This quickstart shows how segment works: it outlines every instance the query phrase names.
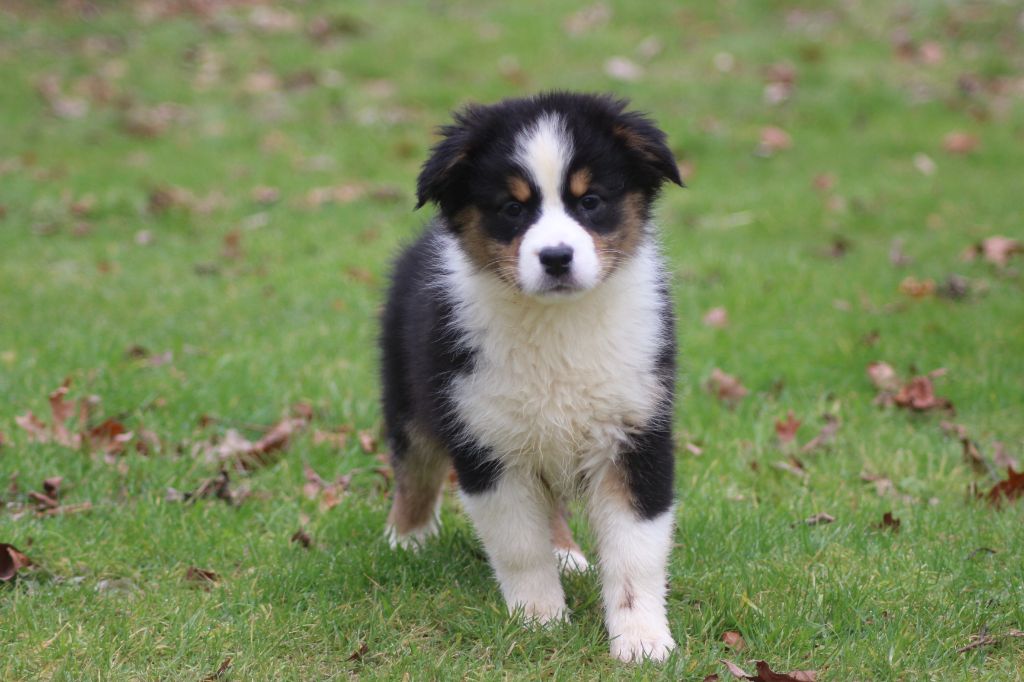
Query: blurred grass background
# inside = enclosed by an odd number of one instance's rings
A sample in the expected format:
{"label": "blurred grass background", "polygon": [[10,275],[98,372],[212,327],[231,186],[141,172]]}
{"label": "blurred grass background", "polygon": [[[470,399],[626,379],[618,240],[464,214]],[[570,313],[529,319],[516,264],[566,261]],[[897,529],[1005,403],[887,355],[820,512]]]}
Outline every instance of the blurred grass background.
{"label": "blurred grass background", "polygon": [[[775,670],[817,669],[820,679],[1020,679],[1024,643],[1011,637],[961,653],[974,635],[1024,629],[1020,503],[998,510],[972,499],[968,487],[987,490],[1003,472],[975,472],[938,424],[946,415],[879,408],[865,366],[882,359],[906,377],[945,367],[936,385],[986,460],[1024,455],[1024,300],[1019,255],[1002,265],[962,255],[990,236],[1024,237],[1019,171],[1024,167],[1024,8],[1013,2],[547,2],[34,2],[7,0],[0,7],[0,412],[0,477],[6,481],[0,538],[27,553],[37,566],[0,589],[0,676],[4,679],[203,679],[231,658],[222,679],[598,677],[697,679],[726,672],[717,659],[767,660]],[[567,580],[573,623],[530,632],[508,619],[471,528],[450,500],[441,541],[418,557],[391,553],[381,539],[387,492],[373,445],[362,447],[355,433],[377,431],[376,315],[390,257],[429,216],[411,213],[415,173],[451,108],[553,88],[616,92],[652,114],[668,134],[690,188],[666,191],[658,213],[680,315],[679,529],[672,567],[670,618],[681,651],[664,667],[628,668],[608,660],[595,576]],[[231,483],[252,492],[241,504],[168,502],[167,487],[190,491],[219,469],[200,446],[234,426],[253,439],[301,400],[313,405],[313,428],[352,431],[342,447],[301,433],[277,463]],[[110,457],[32,441],[13,419],[29,410],[48,420],[47,395],[67,377],[72,397],[99,395],[95,418],[116,416],[132,433],[154,432],[160,446]],[[789,456],[774,428],[790,409],[802,423],[796,442],[807,442],[833,414],[842,424],[831,446],[800,458],[804,473],[781,471]],[[93,505],[89,512],[38,517],[27,494],[53,475],[63,476],[61,503]],[[349,492],[332,508],[303,494],[304,464],[330,480],[352,472]],[[750,393],[732,410],[702,388],[715,366],[739,378]],[[190,565],[216,571],[220,580],[207,591],[184,578]],[[872,529],[885,510],[902,519],[899,534]],[[732,652],[720,639],[727,630],[741,632],[748,649]],[[724,329],[701,322],[714,306],[729,312]],[[313,539],[309,551],[288,540],[301,524]],[[802,521],[820,511],[836,522],[811,528]]]}

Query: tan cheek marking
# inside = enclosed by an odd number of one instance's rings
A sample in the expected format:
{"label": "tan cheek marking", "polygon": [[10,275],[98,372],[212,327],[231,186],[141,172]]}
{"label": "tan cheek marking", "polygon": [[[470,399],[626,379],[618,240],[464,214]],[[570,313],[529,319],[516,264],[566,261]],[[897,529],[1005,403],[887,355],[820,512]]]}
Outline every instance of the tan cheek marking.
{"label": "tan cheek marking", "polygon": [[602,276],[607,276],[623,261],[634,254],[642,240],[644,232],[644,197],[639,193],[630,193],[625,196],[622,202],[622,213],[619,226],[609,234],[592,234],[598,254],[601,267]]}
{"label": "tan cheek marking", "polygon": [[521,234],[509,244],[504,244],[492,238],[486,234],[481,224],[482,216],[479,209],[475,207],[467,207],[453,217],[462,244],[466,252],[477,267],[495,272],[506,284],[517,285],[517,256],[522,238]]}
{"label": "tan cheek marking", "polygon": [[530,199],[531,193],[529,184],[523,179],[519,177],[514,176],[509,178],[508,183],[508,188],[510,193],[517,202],[524,203]]}
{"label": "tan cheek marking", "polygon": [[583,196],[589,188],[592,178],[591,171],[587,168],[583,168],[574,172],[570,177],[570,181],[569,185],[571,194],[578,198]]}

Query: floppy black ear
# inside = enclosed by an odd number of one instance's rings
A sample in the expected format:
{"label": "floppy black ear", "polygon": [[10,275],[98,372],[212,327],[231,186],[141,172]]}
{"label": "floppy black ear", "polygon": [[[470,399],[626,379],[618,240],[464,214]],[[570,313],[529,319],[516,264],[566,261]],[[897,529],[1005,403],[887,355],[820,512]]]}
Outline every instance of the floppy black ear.
{"label": "floppy black ear", "polygon": [[617,116],[613,133],[622,140],[626,146],[658,179],[658,183],[668,180],[680,186],[684,186],[675,158],[667,144],[667,136],[646,116],[637,112],[623,112]]}
{"label": "floppy black ear", "polygon": [[454,115],[454,124],[440,127],[441,140],[432,148],[430,157],[423,165],[417,181],[417,209],[429,202],[439,203],[449,189],[466,162],[471,149],[474,132],[481,116],[483,108],[471,105]]}

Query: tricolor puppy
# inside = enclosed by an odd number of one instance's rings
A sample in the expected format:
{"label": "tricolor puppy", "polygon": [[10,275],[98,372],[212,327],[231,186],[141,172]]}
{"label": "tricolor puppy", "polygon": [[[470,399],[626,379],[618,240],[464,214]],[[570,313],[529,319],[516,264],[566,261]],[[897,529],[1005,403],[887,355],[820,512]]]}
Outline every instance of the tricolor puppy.
{"label": "tricolor puppy", "polygon": [[484,546],[509,609],[541,624],[568,615],[558,569],[582,570],[588,566],[565,521],[563,499],[582,496],[595,537],[612,655],[623,660],[664,659],[675,646],[665,613],[666,567],[673,534],[673,449],[671,433],[675,369],[674,313],[651,219],[652,204],[665,180],[683,184],[663,133],[645,116],[625,110],[626,102],[604,96],[552,93],[463,109],[443,132],[418,180],[419,206],[433,201],[440,211],[421,237],[397,260],[383,318],[383,405],[396,480],[387,532],[394,547],[416,545],[437,532],[440,497],[449,466],[454,466],[465,507]]}

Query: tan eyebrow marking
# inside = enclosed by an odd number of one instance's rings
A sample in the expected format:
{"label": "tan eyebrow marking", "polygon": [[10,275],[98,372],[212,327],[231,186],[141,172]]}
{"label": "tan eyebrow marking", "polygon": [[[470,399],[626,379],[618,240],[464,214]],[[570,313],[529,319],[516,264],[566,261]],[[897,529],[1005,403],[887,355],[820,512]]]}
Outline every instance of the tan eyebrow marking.
{"label": "tan eyebrow marking", "polygon": [[525,202],[530,199],[531,193],[529,184],[523,179],[517,176],[511,176],[508,180],[508,188],[512,196],[519,202]]}
{"label": "tan eyebrow marking", "polygon": [[576,197],[582,197],[588,191],[592,177],[589,168],[582,168],[572,173],[570,177],[570,192]]}

